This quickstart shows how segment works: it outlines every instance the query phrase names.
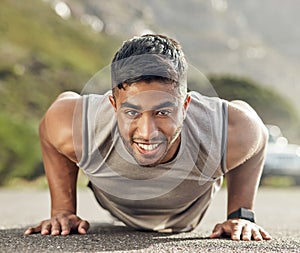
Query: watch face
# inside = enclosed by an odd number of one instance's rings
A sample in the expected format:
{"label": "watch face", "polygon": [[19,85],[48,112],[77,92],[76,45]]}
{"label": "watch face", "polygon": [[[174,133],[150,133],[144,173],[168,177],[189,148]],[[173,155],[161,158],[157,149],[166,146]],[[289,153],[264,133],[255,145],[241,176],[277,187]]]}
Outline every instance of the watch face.
{"label": "watch face", "polygon": [[254,212],[251,210],[243,208],[241,208],[240,218],[246,219],[250,221],[254,222]]}

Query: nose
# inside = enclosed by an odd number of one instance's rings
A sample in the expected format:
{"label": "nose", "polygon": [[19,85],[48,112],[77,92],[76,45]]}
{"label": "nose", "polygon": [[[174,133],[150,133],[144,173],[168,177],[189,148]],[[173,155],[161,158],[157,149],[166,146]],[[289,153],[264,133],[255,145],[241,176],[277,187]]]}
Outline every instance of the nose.
{"label": "nose", "polygon": [[139,138],[149,141],[154,138],[157,137],[158,137],[158,130],[157,125],[155,119],[151,113],[144,113],[140,118],[138,122],[137,128],[138,132]]}

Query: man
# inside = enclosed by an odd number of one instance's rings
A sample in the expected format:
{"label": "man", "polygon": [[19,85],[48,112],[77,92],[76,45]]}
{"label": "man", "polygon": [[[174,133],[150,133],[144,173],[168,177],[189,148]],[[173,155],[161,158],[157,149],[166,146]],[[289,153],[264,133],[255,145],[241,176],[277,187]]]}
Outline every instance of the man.
{"label": "man", "polygon": [[76,215],[76,186],[78,167],[82,168],[90,181],[90,185],[98,202],[113,215],[128,225],[137,229],[164,232],[180,232],[192,230],[199,224],[207,209],[215,192],[220,188],[223,175],[226,175],[228,192],[228,219],[221,224],[216,225],[210,237],[217,238],[228,235],[234,240],[270,240],[270,236],[263,228],[254,223],[254,201],[264,161],[267,133],[261,120],[249,105],[241,101],[230,102],[217,98],[205,97],[196,92],[187,92],[187,64],[179,44],[166,36],[158,35],[144,35],[125,42],[116,54],[111,65],[112,91],[102,95],[89,95],[81,96],[72,92],[66,92],[60,95],[47,112],[40,124],[40,135],[44,164],[51,195],[51,219],[43,221],[38,226],[29,228],[24,234],[36,233],[58,235],[67,235],[71,232],[86,233],[89,227],[89,223]]}

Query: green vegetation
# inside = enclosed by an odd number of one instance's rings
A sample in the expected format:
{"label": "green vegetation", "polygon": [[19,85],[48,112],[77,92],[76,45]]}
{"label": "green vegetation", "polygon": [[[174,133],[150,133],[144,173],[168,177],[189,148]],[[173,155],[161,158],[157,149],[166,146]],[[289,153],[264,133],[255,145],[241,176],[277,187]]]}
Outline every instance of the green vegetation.
{"label": "green vegetation", "polygon": [[261,185],[266,186],[279,188],[277,187],[290,187],[295,186],[297,185],[295,179],[291,177],[285,176],[270,176],[266,177],[263,177],[261,180]]}
{"label": "green vegetation", "polygon": [[1,138],[0,147],[1,152],[0,155],[0,185],[4,183],[8,177],[22,177],[30,179],[34,176],[36,172],[35,169],[40,156],[38,146],[39,148],[37,135],[32,127],[25,123],[19,122],[15,119],[7,116],[7,115],[0,114],[0,140]]}
{"label": "green vegetation", "polygon": [[10,178],[21,177],[32,179],[42,173],[41,160],[37,130],[39,121],[50,104],[58,94],[65,90],[81,91],[85,83],[100,69],[109,64],[115,50],[120,44],[121,39],[103,34],[95,33],[74,18],[63,20],[50,8],[49,4],[39,0],[20,1],[16,0],[2,0],[0,4],[0,92],[1,96],[0,105],[0,185],[5,184]]}
{"label": "green vegetation", "polygon": [[288,100],[272,90],[261,85],[250,79],[227,75],[220,76],[216,75],[211,75],[209,79],[219,97],[229,100],[244,100],[252,106],[260,116],[266,124],[274,124],[280,126],[285,134],[294,140],[300,140],[300,134],[298,130],[300,127],[300,122],[295,109]]}

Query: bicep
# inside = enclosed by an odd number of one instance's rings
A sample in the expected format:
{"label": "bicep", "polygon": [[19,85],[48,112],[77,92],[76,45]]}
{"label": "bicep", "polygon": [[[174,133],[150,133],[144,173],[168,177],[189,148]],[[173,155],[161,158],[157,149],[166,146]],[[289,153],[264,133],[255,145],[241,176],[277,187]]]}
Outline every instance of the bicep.
{"label": "bicep", "polygon": [[74,146],[73,141],[73,133],[74,113],[81,112],[76,108],[81,105],[80,99],[74,97],[70,98],[61,98],[59,97],[51,106],[46,113],[42,120],[40,124],[39,130],[41,142],[47,143],[48,146],[52,146],[56,151],[62,154],[75,162],[76,162],[76,158]]}
{"label": "bicep", "polygon": [[229,103],[228,124],[228,134],[227,157],[227,164],[229,169],[232,169],[244,163],[252,157],[253,157],[263,149],[265,148],[267,140],[267,132],[265,127],[262,121],[252,107],[246,103],[242,101],[233,101]]}

